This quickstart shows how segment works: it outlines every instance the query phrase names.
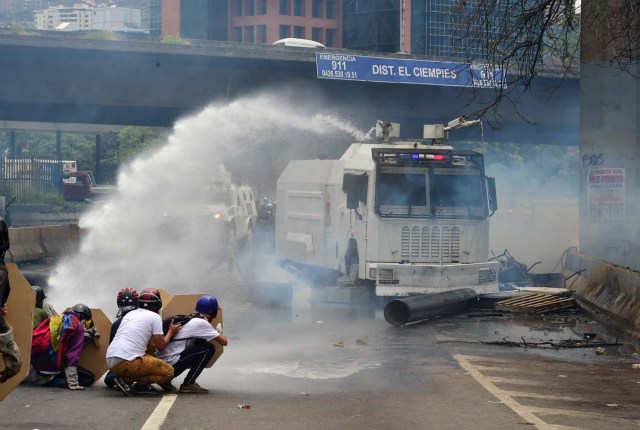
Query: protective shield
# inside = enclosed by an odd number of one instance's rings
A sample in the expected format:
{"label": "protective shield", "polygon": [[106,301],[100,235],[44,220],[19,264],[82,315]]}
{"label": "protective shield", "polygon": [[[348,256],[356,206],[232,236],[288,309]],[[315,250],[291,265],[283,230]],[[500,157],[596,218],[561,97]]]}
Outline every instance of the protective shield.
{"label": "protective shield", "polygon": [[[173,296],[169,302],[164,306],[161,313],[163,318],[174,315],[185,314],[190,314],[194,312],[197,300],[205,294],[182,294]],[[218,359],[222,354],[224,349],[222,345],[215,343],[215,351],[214,355],[208,363],[206,367],[210,368]],[[223,318],[222,319],[223,312],[221,307],[220,307],[216,318],[211,321],[211,325],[215,328],[218,324],[222,324]]]}
{"label": "protective shield", "polygon": [[[3,400],[29,373],[32,336],[32,324],[35,305],[35,293],[29,283],[15,264],[11,263],[7,263],[11,292],[7,304],[8,312],[6,316],[6,320],[13,329],[14,340],[17,344],[20,351],[22,361],[22,365],[19,373],[4,383],[0,384],[0,400]],[[4,362],[0,359],[0,370],[4,369]]]}
{"label": "protective shield", "polygon": [[85,345],[80,357],[79,366],[84,368],[90,371],[94,374],[96,381],[108,370],[106,362],[106,354],[109,342],[109,336],[112,323],[101,309],[91,308],[92,318],[95,327],[100,335],[98,339]]}

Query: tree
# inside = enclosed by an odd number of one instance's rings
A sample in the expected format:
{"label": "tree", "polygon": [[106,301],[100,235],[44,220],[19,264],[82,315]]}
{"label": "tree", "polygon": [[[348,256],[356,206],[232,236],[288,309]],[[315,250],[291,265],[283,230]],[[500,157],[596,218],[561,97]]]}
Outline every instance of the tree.
{"label": "tree", "polygon": [[610,63],[629,73],[633,73],[632,65],[637,63],[640,58],[639,40],[640,30],[639,5],[636,0],[583,0],[579,8],[574,0],[458,0],[452,11],[452,25],[457,29],[451,43],[465,44],[469,62],[481,62],[490,64],[505,71],[508,75],[507,88],[496,88],[496,95],[488,105],[475,114],[480,117],[492,110],[504,99],[513,95],[522,87],[529,89],[534,78],[542,73],[551,71],[563,75],[574,74],[581,59],[581,52],[588,51],[591,59]]}
{"label": "tree", "polygon": [[118,163],[121,163],[131,161],[142,152],[162,144],[163,133],[148,127],[126,127],[119,132],[117,137],[119,144]]}

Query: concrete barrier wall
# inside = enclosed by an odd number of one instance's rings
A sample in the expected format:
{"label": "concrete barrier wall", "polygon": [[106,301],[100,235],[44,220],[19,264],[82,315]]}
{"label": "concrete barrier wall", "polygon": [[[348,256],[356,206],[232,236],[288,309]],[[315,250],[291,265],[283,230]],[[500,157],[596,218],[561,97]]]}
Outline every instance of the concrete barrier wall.
{"label": "concrete barrier wall", "polygon": [[9,231],[11,246],[5,257],[5,261],[14,263],[39,260],[45,258],[55,258],[72,251],[76,249],[79,243],[80,235],[79,229],[77,225],[71,224],[69,225],[58,225],[31,227],[15,228],[10,228]]}
{"label": "concrete barrier wall", "polygon": [[634,337],[640,340],[640,272],[592,258],[588,256],[580,254],[575,251],[570,251],[566,253],[563,273],[566,278],[572,276],[566,282],[566,287],[576,292],[578,300],[605,313],[619,322]]}

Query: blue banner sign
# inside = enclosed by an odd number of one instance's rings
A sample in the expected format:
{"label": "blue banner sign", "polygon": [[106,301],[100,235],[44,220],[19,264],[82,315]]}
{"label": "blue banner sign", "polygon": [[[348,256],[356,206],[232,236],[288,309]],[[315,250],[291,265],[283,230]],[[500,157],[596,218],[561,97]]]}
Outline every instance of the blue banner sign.
{"label": "blue banner sign", "polygon": [[488,65],[473,65],[461,63],[408,59],[387,58],[363,56],[333,53],[316,53],[317,78],[394,83],[398,83],[481,88],[492,88],[507,87],[502,70]]}

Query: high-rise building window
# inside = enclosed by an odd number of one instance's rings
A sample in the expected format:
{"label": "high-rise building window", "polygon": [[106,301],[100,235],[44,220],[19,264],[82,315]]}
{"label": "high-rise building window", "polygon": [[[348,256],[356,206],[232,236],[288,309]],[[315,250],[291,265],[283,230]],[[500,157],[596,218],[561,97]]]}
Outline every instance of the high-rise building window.
{"label": "high-rise building window", "polygon": [[244,16],[253,16],[254,14],[254,0],[245,0],[244,3]]}
{"label": "high-rise building window", "polygon": [[281,39],[291,37],[291,30],[290,26],[286,25],[280,25],[279,28],[279,38]]}
{"label": "high-rise building window", "polygon": [[257,0],[257,9],[256,14],[259,15],[266,15],[267,13],[267,0]]}
{"label": "high-rise building window", "polygon": [[312,29],[312,40],[322,43],[322,34],[323,30],[324,29],[315,27],[313,28]]}
{"label": "high-rise building window", "polygon": [[335,0],[327,0],[326,7],[326,19],[336,19],[337,17],[337,1]]}
{"label": "high-rise building window", "polygon": [[305,16],[305,0],[294,0],[293,7],[294,16]]}
{"label": "high-rise building window", "polygon": [[234,27],[233,30],[233,41],[238,42],[242,42],[242,27]]}
{"label": "high-rise building window", "polygon": [[233,15],[237,17],[242,16],[242,0],[233,0]]}
{"label": "high-rise building window", "polygon": [[294,26],[294,37],[297,38],[304,39],[305,37],[305,27],[303,26]]}
{"label": "high-rise building window", "polygon": [[323,0],[312,0],[312,17],[315,18],[323,18],[324,14],[323,13]]}
{"label": "high-rise building window", "polygon": [[257,25],[256,28],[256,43],[266,43],[267,35],[267,26],[265,25]]}
{"label": "high-rise building window", "polygon": [[335,40],[336,30],[334,29],[326,29],[326,33],[325,44],[328,47],[335,47]]}
{"label": "high-rise building window", "polygon": [[255,42],[254,35],[254,27],[252,26],[245,26],[244,29],[244,37],[243,42],[253,43]]}
{"label": "high-rise building window", "polygon": [[279,14],[282,15],[291,15],[291,0],[279,0]]}

